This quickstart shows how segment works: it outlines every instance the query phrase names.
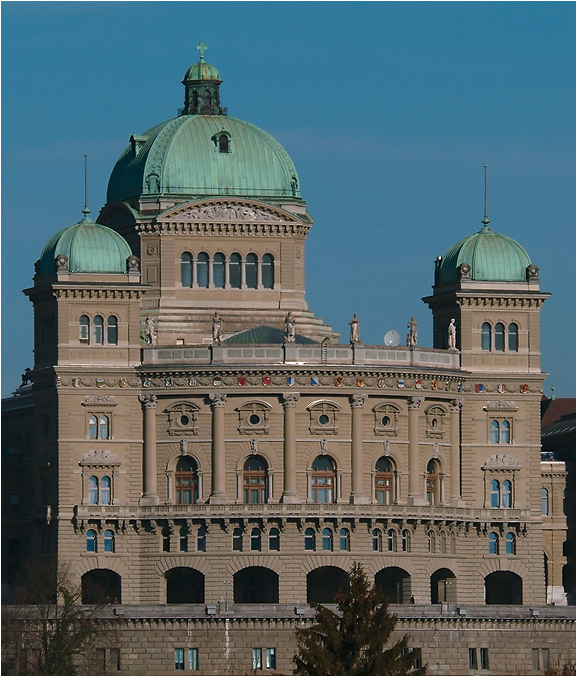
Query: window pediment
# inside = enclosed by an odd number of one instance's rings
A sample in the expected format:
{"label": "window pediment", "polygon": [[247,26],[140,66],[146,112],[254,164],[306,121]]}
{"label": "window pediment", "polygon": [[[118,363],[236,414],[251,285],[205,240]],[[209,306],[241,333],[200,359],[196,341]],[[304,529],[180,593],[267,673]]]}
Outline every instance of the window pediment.
{"label": "window pediment", "polygon": [[91,450],[85,454],[80,462],[80,465],[95,466],[117,466],[121,465],[121,462],[117,455],[107,450]]}
{"label": "window pediment", "polygon": [[485,461],[482,467],[483,470],[521,470],[521,465],[519,460],[507,454],[495,454]]}

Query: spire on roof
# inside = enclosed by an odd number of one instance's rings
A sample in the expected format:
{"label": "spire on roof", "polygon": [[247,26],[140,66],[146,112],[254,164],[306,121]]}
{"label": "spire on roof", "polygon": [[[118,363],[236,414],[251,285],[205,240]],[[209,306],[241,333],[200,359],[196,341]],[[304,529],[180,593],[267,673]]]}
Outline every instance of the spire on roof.
{"label": "spire on roof", "polygon": [[484,216],[482,220],[484,227],[488,227],[490,221],[488,217],[487,206],[487,169],[488,165],[484,163]]}

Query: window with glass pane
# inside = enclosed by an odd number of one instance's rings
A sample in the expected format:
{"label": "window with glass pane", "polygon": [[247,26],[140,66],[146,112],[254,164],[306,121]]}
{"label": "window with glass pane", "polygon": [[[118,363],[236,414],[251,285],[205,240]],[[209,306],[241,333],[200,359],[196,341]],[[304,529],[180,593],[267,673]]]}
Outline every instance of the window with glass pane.
{"label": "window with glass pane", "polygon": [[99,417],[99,434],[98,432],[99,439],[109,439],[109,419],[107,415],[103,415]]}
{"label": "window with glass pane", "polygon": [[188,552],[188,530],[186,526],[182,526],[180,530],[179,535],[179,550],[182,552]]}
{"label": "window with glass pane", "polygon": [[332,532],[329,528],[322,529],[322,551],[332,551],[333,547],[333,537]]}
{"label": "window with glass pane", "polygon": [[490,504],[492,508],[496,508],[500,507],[500,484],[498,480],[492,480],[491,483]]}
{"label": "window with glass pane", "polygon": [[82,315],[79,319],[79,340],[84,343],[89,343],[90,333],[90,321],[87,315]]}
{"label": "window with glass pane", "polygon": [[197,502],[198,498],[198,468],[196,462],[192,459],[188,457],[183,457],[178,460],[175,473],[176,493],[176,503],[180,505],[192,504]]}
{"label": "window with glass pane", "polygon": [[193,276],[192,272],[193,260],[192,254],[185,252],[181,256],[181,281],[182,287],[189,288],[193,286]]}
{"label": "window with glass pane", "polygon": [[348,529],[344,528],[339,531],[339,546],[341,551],[348,551],[350,548],[350,538]]}
{"label": "window with glass pane", "polygon": [[250,549],[253,551],[261,551],[261,533],[259,528],[255,528],[251,530],[250,541]]}
{"label": "window with glass pane", "polygon": [[506,534],[506,554],[512,554],[512,555],[516,554],[515,541],[515,535],[510,532]]}
{"label": "window with glass pane", "polygon": [[99,503],[102,505],[111,505],[111,478],[108,476],[103,476],[100,481],[100,490]]}
{"label": "window with glass pane", "polygon": [[218,145],[220,154],[221,153],[228,153],[229,151],[229,139],[227,135],[225,134],[221,134],[218,139]]}
{"label": "window with glass pane", "polygon": [[89,439],[98,439],[98,418],[95,416],[90,416],[88,422],[88,433]]}
{"label": "window with glass pane", "polygon": [[499,444],[499,434],[500,430],[499,421],[493,420],[490,425],[490,440],[492,444]]}
{"label": "window with glass pane", "polygon": [[269,551],[280,551],[280,531],[276,528],[272,528],[269,532]]}
{"label": "window with glass pane", "polygon": [[510,323],[508,326],[508,350],[512,352],[518,352],[518,325],[514,323]]}
{"label": "window with glass pane", "polygon": [[276,669],[276,648],[266,648],[266,669]]}
{"label": "window with glass pane", "polygon": [[164,529],[162,533],[162,551],[165,552],[170,552],[170,532],[166,529]]}
{"label": "window with glass pane", "polygon": [[505,351],[505,329],[504,324],[498,322],[495,326],[495,351]]}
{"label": "window with glass pane", "polygon": [[88,482],[88,501],[90,505],[97,505],[99,500],[99,479],[95,476],[90,476]]}
{"label": "window with glass pane", "polygon": [[436,540],[435,533],[431,531],[429,532],[428,533],[428,549],[430,553],[435,553],[436,551]]}
{"label": "window with glass pane", "polygon": [[96,543],[97,535],[95,530],[90,529],[86,533],[86,548],[87,552],[96,552],[97,550]]}
{"label": "window with glass pane", "polygon": [[372,550],[378,552],[382,551],[382,532],[378,529],[374,529],[372,532]]}
{"label": "window with glass pane", "polygon": [[426,489],[426,499],[429,505],[437,505],[438,501],[438,473],[436,461],[432,460],[427,464]]}
{"label": "window with glass pane", "polygon": [[394,530],[390,529],[387,533],[387,551],[392,552],[396,551],[396,533]]}
{"label": "window with glass pane", "polygon": [[547,488],[541,488],[541,515],[549,515],[549,494]]}
{"label": "window with glass pane", "polygon": [[489,351],[491,350],[491,325],[488,323],[483,323],[481,329],[481,336],[482,350]]}
{"label": "window with glass pane", "polygon": [[265,289],[274,289],[274,257],[270,254],[264,254],[262,259],[261,268],[262,284]]}
{"label": "window with glass pane", "polygon": [[197,533],[197,551],[202,552],[206,552],[206,539],[207,533],[205,528],[200,528]]}
{"label": "window with glass pane", "polygon": [[209,262],[209,256],[204,252],[198,253],[196,269],[197,273],[197,286],[201,288],[208,288],[209,284],[208,268]]}
{"label": "window with glass pane", "polygon": [[305,539],[305,550],[311,551],[315,551],[315,531],[311,528],[307,528],[304,533]]}
{"label": "window with glass pane", "polygon": [[244,465],[243,470],[244,503],[251,504],[261,504],[267,502],[267,473],[268,467],[266,462],[260,455],[253,455],[247,459]]}
{"label": "window with glass pane", "polygon": [[507,421],[501,421],[500,442],[502,444],[510,444],[510,423]]}
{"label": "window with glass pane", "polygon": [[469,648],[469,669],[472,670],[477,670],[478,668],[477,655],[477,649],[475,648]]}
{"label": "window with glass pane", "polygon": [[489,670],[489,653],[487,648],[480,648],[480,657],[481,669],[484,670]]}
{"label": "window with glass pane", "polygon": [[111,530],[104,530],[104,552],[115,552],[114,543],[114,532]]}
{"label": "window with glass pane", "polygon": [[501,503],[503,508],[512,508],[512,484],[510,480],[505,480],[502,484],[502,492]]}
{"label": "window with glass pane", "polygon": [[391,463],[387,458],[381,457],[377,462],[376,466],[375,483],[376,498],[380,505],[389,505],[393,503],[393,471]]}
{"label": "window with glass pane", "polygon": [[224,254],[220,253],[215,253],[213,261],[213,281],[214,287],[219,288],[225,288],[225,258]]}
{"label": "window with glass pane", "polygon": [[188,648],[189,670],[199,670],[199,648]]}
{"label": "window with glass pane", "polygon": [[334,499],[333,489],[334,491],[335,470],[333,462],[327,456],[320,456],[315,459],[312,466],[311,487],[311,497],[313,502],[321,504],[332,503]]}
{"label": "window with glass pane", "polygon": [[102,316],[96,315],[93,321],[93,343],[98,345],[102,345],[104,341],[104,321]]}
{"label": "window with glass pane", "polygon": [[107,318],[107,343],[111,345],[116,345],[118,342],[118,319],[112,315]]}
{"label": "window with glass pane", "polygon": [[262,668],[262,649],[260,648],[253,648],[253,670],[261,670]]}
{"label": "window with glass pane", "polygon": [[409,552],[410,550],[410,534],[408,530],[403,530],[401,536],[403,537],[401,538],[402,550],[404,552]]}
{"label": "window with glass pane", "polygon": [[184,648],[175,648],[174,653],[175,659],[174,657],[175,663],[175,670],[185,670],[184,652]]}
{"label": "window with glass pane", "polygon": [[242,259],[241,255],[237,253],[233,253],[230,257],[229,264],[229,283],[231,288],[237,289],[241,289],[241,269]]}
{"label": "window with glass pane", "polygon": [[492,554],[498,554],[499,552],[498,541],[498,534],[492,531],[489,535],[489,553]]}
{"label": "window with glass pane", "polygon": [[235,528],[233,531],[233,551],[243,551],[243,543],[242,528]]}
{"label": "window with glass pane", "polygon": [[257,289],[257,282],[258,278],[257,274],[258,258],[255,254],[251,253],[247,255],[245,265],[245,274],[246,286],[251,289]]}

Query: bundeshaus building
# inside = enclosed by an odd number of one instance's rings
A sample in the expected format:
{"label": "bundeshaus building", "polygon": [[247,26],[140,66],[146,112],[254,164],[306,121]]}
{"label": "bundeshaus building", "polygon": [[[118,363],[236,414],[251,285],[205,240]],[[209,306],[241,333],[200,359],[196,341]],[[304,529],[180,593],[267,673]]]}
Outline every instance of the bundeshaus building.
{"label": "bundeshaus building", "polygon": [[[564,604],[562,547],[544,559],[540,441],[541,362],[540,311],[549,294],[541,289],[539,269],[520,243],[492,229],[487,215],[430,266],[432,293],[422,299],[432,311],[433,348],[420,347],[414,322],[405,341],[392,334],[386,345],[364,345],[356,316],[350,320],[350,334],[342,338],[306,305],[305,242],[312,224],[294,163],[281,145],[262,129],[229,115],[221,102],[221,75],[202,56],[184,75],[184,105],[178,116],[132,136],[111,172],[106,202],[95,222],[86,207],[80,221],[56,233],[38,253],[32,286],[25,290],[34,310],[34,365],[12,397],[4,400],[4,573],[8,582],[25,560],[69,569],[87,604],[103,604],[102,616],[116,627],[115,634],[96,648],[98,673],[167,674],[198,670],[203,674],[292,673],[296,628],[311,621],[309,602],[331,603],[354,561],[360,562],[400,615],[396,633],[407,632],[430,671],[450,674],[539,674],[574,655],[574,619]],[[563,492],[564,464],[558,464],[556,492]]]}

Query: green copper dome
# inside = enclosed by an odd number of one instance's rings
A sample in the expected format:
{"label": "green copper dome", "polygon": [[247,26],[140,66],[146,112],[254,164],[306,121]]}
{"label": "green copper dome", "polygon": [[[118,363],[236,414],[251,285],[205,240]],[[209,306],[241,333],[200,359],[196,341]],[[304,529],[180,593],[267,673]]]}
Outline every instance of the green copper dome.
{"label": "green copper dome", "polygon": [[186,71],[183,82],[191,80],[196,81],[221,81],[221,77],[216,67],[202,60],[193,65]]}
{"label": "green copper dome", "polygon": [[125,273],[127,269],[127,260],[132,254],[130,247],[123,237],[111,229],[103,225],[95,223],[85,214],[84,218],[77,223],[60,231],[50,238],[43,250],[37,268],[37,273],[47,273],[55,271],[55,260],[57,256],[63,255],[67,257],[68,263],[67,267],[70,272],[91,273]]}
{"label": "green copper dome", "polygon": [[530,257],[521,245],[511,238],[497,233],[485,225],[480,231],[461,240],[448,250],[439,267],[438,283],[442,284],[459,280],[459,266],[467,263],[470,267],[469,277],[474,280],[493,281],[527,281],[527,268],[531,263]]}

